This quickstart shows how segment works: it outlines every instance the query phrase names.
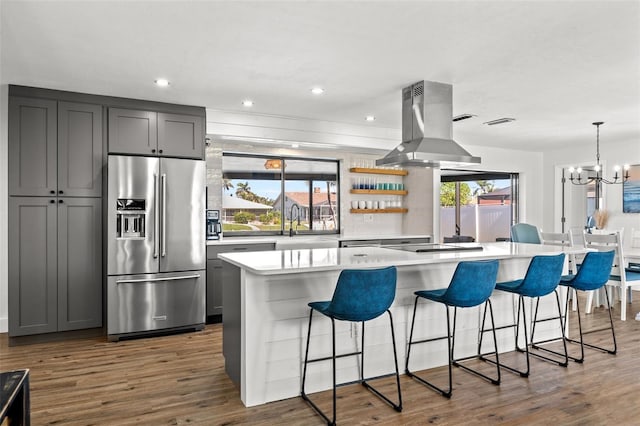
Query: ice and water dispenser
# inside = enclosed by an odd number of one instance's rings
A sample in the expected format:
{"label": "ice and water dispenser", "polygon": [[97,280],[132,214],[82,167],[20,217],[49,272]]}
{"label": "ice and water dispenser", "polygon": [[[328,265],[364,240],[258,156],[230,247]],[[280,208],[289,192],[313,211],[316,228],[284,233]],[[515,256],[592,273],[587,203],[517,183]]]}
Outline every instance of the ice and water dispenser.
{"label": "ice and water dispenser", "polygon": [[117,199],[116,214],[116,224],[117,238],[126,239],[136,239],[145,238],[145,233],[146,211],[145,213],[146,201],[143,199]]}

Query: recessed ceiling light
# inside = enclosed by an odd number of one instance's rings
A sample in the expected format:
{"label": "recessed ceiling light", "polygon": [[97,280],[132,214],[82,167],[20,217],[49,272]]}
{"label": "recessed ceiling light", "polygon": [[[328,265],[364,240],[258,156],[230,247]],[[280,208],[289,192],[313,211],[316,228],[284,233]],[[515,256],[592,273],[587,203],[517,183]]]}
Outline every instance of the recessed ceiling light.
{"label": "recessed ceiling light", "polygon": [[311,92],[316,95],[319,95],[324,93],[324,89],[320,87],[315,87],[311,89]]}
{"label": "recessed ceiling light", "polygon": [[369,122],[375,121],[376,117],[372,115],[369,115],[365,117],[365,120]]}
{"label": "recessed ceiling light", "polygon": [[293,148],[299,148],[299,144],[297,143],[292,143],[291,146]]}
{"label": "recessed ceiling light", "polygon": [[155,80],[155,84],[160,87],[166,87],[170,85],[170,82],[166,79],[164,79],[160,78],[162,79],[157,79]]}
{"label": "recessed ceiling light", "polygon": [[249,99],[242,101],[242,105],[246,107],[252,107],[254,104],[255,103],[251,100],[247,100]]}

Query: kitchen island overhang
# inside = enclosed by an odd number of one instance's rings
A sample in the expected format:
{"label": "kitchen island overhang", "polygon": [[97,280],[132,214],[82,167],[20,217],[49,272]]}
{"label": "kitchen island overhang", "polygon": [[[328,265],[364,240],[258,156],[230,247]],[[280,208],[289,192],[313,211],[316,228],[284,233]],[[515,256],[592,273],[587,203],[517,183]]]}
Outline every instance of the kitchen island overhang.
{"label": "kitchen island overhang", "polygon": [[[446,287],[458,262],[466,260],[499,259],[498,281],[507,281],[523,277],[533,256],[563,252],[567,254],[582,253],[583,249],[502,242],[481,244],[483,250],[472,250],[417,253],[378,247],[364,247],[231,253],[221,254],[225,279],[223,285],[223,350],[226,372],[239,388],[242,401],[248,407],[299,395],[309,312],[308,301],[330,300],[341,270],[396,266],[398,270],[396,298],[391,308],[394,318],[399,366],[404,366],[407,340],[415,297],[413,291]],[[394,367],[390,332],[384,318],[378,318],[367,326],[365,346],[368,354],[365,366],[367,375],[386,374]],[[456,340],[456,356],[472,355],[476,352],[478,327],[482,312],[479,308],[459,310]],[[421,339],[443,336],[447,330],[443,306],[421,302],[416,318],[416,331]],[[446,339],[412,349],[412,371],[447,365]],[[336,347],[338,352],[355,350],[359,343],[360,327],[351,323],[336,322]],[[330,321],[321,318],[313,327],[311,339],[315,339],[309,357],[326,356],[330,351]],[[307,381],[309,392],[331,389],[331,362],[316,365],[308,373]],[[511,323],[514,316],[512,295],[496,291],[492,296],[497,325]],[[357,380],[358,374],[358,358],[339,360],[337,367],[337,382]],[[536,335],[541,339],[560,337],[560,330],[549,321],[536,327]],[[498,334],[499,352],[515,350],[512,330]],[[540,315],[544,317],[556,314],[555,299],[541,298]]]}

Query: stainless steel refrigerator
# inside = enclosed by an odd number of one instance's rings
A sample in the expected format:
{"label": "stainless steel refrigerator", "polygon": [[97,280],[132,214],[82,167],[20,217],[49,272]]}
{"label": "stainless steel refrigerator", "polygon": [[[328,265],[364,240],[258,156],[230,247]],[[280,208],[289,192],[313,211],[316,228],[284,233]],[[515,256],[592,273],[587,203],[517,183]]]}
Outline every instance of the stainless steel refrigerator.
{"label": "stainless steel refrigerator", "polygon": [[205,162],[197,160],[110,155],[108,163],[107,254],[107,333],[110,340],[154,332],[193,328],[204,328],[206,295],[205,196]]}

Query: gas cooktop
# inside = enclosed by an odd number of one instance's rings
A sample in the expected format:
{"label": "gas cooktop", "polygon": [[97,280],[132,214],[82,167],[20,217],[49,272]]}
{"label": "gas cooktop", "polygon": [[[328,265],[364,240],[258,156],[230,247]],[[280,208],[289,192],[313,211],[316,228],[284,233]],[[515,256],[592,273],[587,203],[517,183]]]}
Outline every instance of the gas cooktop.
{"label": "gas cooktop", "polygon": [[453,244],[427,243],[422,244],[413,244],[390,246],[386,246],[384,247],[396,250],[400,250],[418,253],[439,252],[466,251],[482,251],[483,249],[482,245],[472,244],[459,245]]}

